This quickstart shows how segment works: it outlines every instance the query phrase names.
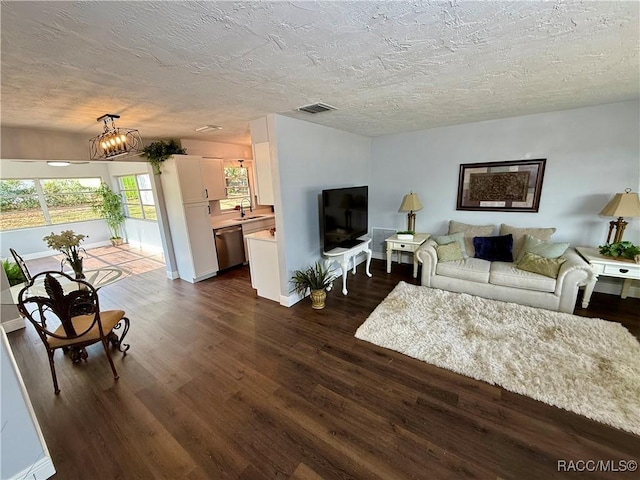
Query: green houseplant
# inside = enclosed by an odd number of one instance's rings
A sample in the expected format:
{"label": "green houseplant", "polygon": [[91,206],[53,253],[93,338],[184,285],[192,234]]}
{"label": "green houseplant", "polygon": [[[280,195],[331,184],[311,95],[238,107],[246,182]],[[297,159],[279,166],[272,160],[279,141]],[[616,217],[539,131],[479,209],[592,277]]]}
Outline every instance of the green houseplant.
{"label": "green houseplant", "polygon": [[307,291],[310,291],[311,300],[313,309],[321,309],[325,307],[326,294],[326,290],[331,287],[333,281],[336,277],[321,261],[317,261],[314,265],[308,267],[302,270],[295,270],[290,280],[292,287],[291,292],[295,292],[302,297],[306,295]]}
{"label": "green houseplant", "polygon": [[635,246],[632,242],[628,241],[622,241],[609,244],[602,245],[598,247],[601,255],[613,257],[621,257],[629,259],[636,259],[640,254],[640,246]]}
{"label": "green houseplant", "polygon": [[103,182],[97,191],[100,201],[96,202],[93,206],[94,211],[100,215],[106,222],[110,230],[112,235],[110,239],[113,246],[121,245],[124,242],[119,232],[124,224],[126,219],[123,208],[123,202],[122,197],[111,189],[108,184]]}
{"label": "green houseplant", "polygon": [[176,139],[172,139],[167,142],[162,140],[151,143],[144,148],[143,152],[152,166],[155,174],[161,174],[162,163],[170,157],[170,156],[178,154],[186,154],[186,148],[182,148]]}
{"label": "green houseplant", "polygon": [[17,263],[11,262],[6,258],[3,262],[3,267],[7,277],[10,286],[17,285],[26,281],[21,269]]}

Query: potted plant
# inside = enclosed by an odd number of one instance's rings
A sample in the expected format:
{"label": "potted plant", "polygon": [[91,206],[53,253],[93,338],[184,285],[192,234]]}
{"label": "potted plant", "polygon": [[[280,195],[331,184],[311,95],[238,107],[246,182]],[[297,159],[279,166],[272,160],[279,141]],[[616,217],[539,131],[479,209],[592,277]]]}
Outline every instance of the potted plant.
{"label": "potted plant", "polygon": [[7,277],[10,286],[17,285],[26,281],[26,280],[19,265],[17,263],[11,262],[6,258],[3,262],[3,267]]}
{"label": "potted plant", "polygon": [[123,202],[122,197],[111,189],[108,184],[103,182],[96,192],[101,200],[93,205],[94,211],[100,215],[106,222],[110,230],[112,235],[110,239],[113,246],[117,246],[122,244],[123,240],[120,234],[121,227],[124,225],[126,219],[123,208]]}
{"label": "potted plant", "polygon": [[49,248],[60,251],[65,256],[61,263],[68,262],[78,279],[84,279],[83,268],[83,257],[79,254],[87,252],[79,245],[87,236],[83,234],[76,234],[71,230],[66,230],[58,234],[51,233],[43,238]]}
{"label": "potted plant", "polygon": [[182,148],[178,142],[174,139],[172,139],[167,142],[161,140],[156,142],[151,143],[143,149],[143,152],[152,166],[155,174],[161,174],[161,167],[163,162],[173,155],[180,154],[186,154],[186,148]]}
{"label": "potted plant", "polygon": [[400,240],[412,240],[414,236],[415,232],[411,230],[404,230],[402,231],[398,231],[397,234],[397,238]]}
{"label": "potted plant", "polygon": [[291,292],[295,292],[302,297],[306,296],[307,291],[309,290],[313,309],[322,309],[325,307],[326,293],[327,288],[331,287],[333,281],[336,277],[321,261],[317,261],[315,264],[303,270],[295,270],[290,280],[292,287]]}
{"label": "potted plant", "polygon": [[640,263],[640,246],[635,245],[629,241],[623,241],[602,245],[598,247],[601,255],[618,258],[619,257],[635,260],[637,264]]}

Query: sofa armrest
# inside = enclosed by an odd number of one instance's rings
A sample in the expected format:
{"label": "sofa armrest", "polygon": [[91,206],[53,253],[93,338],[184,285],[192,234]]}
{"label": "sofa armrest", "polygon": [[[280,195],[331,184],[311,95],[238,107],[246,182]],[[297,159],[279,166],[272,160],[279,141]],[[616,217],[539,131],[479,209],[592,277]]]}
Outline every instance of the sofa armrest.
{"label": "sofa armrest", "polygon": [[431,277],[435,275],[436,268],[438,260],[435,248],[437,244],[433,239],[429,239],[416,250],[415,255],[418,261],[422,264],[421,281],[421,285],[426,286],[430,286],[431,281]]}
{"label": "sofa armrest", "polygon": [[577,297],[578,288],[592,281],[594,277],[593,271],[590,265],[577,253],[573,247],[570,247],[563,256],[568,260],[562,264],[556,280],[556,288],[554,293],[560,297],[559,311],[573,313]]}

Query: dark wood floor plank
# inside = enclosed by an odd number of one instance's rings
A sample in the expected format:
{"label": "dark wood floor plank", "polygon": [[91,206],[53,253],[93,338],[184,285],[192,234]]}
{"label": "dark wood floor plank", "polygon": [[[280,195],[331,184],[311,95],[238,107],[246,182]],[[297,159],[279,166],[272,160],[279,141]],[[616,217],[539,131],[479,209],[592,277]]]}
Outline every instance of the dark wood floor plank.
{"label": "dark wood floor plank", "polygon": [[[639,460],[640,437],[539,402],[353,338],[358,327],[400,280],[415,284],[410,265],[395,265],[389,275],[384,262],[372,261],[372,279],[361,272],[349,276],[349,296],[343,296],[338,288],[329,293],[325,310],[314,311],[307,300],[287,309],[257,296],[251,287],[248,267],[233,268],[219,276],[196,284],[166,279],[162,268],[126,278],[99,291],[103,308],[124,308],[133,323],[127,340],[132,346],[126,358],[114,351],[114,361],[121,379],[114,381],[100,344],[89,347],[89,361],[74,365],[60,352],[55,357],[62,393],[54,396],[46,355],[34,331],[26,329],[8,335],[57,470],[55,480],[94,479],[294,479],[477,479],[565,478],[557,469],[557,460]],[[640,331],[640,300],[595,293],[589,310],[578,308],[575,313],[620,322],[637,336]],[[629,473],[598,472],[589,478],[633,478]],[[110,261],[145,262],[143,258],[115,255],[108,249]]]}

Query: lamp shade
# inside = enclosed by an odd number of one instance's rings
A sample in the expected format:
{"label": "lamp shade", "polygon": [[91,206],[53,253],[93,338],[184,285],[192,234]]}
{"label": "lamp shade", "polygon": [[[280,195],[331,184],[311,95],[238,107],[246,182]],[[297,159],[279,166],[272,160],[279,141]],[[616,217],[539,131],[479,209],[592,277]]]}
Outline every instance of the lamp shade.
{"label": "lamp shade", "polygon": [[401,212],[408,212],[422,210],[423,206],[417,194],[412,192],[405,195],[402,202],[400,209]]}
{"label": "lamp shade", "polygon": [[603,216],[624,217],[640,217],[640,199],[637,192],[632,192],[628,189],[623,193],[617,193],[614,197],[603,209],[599,214]]}

